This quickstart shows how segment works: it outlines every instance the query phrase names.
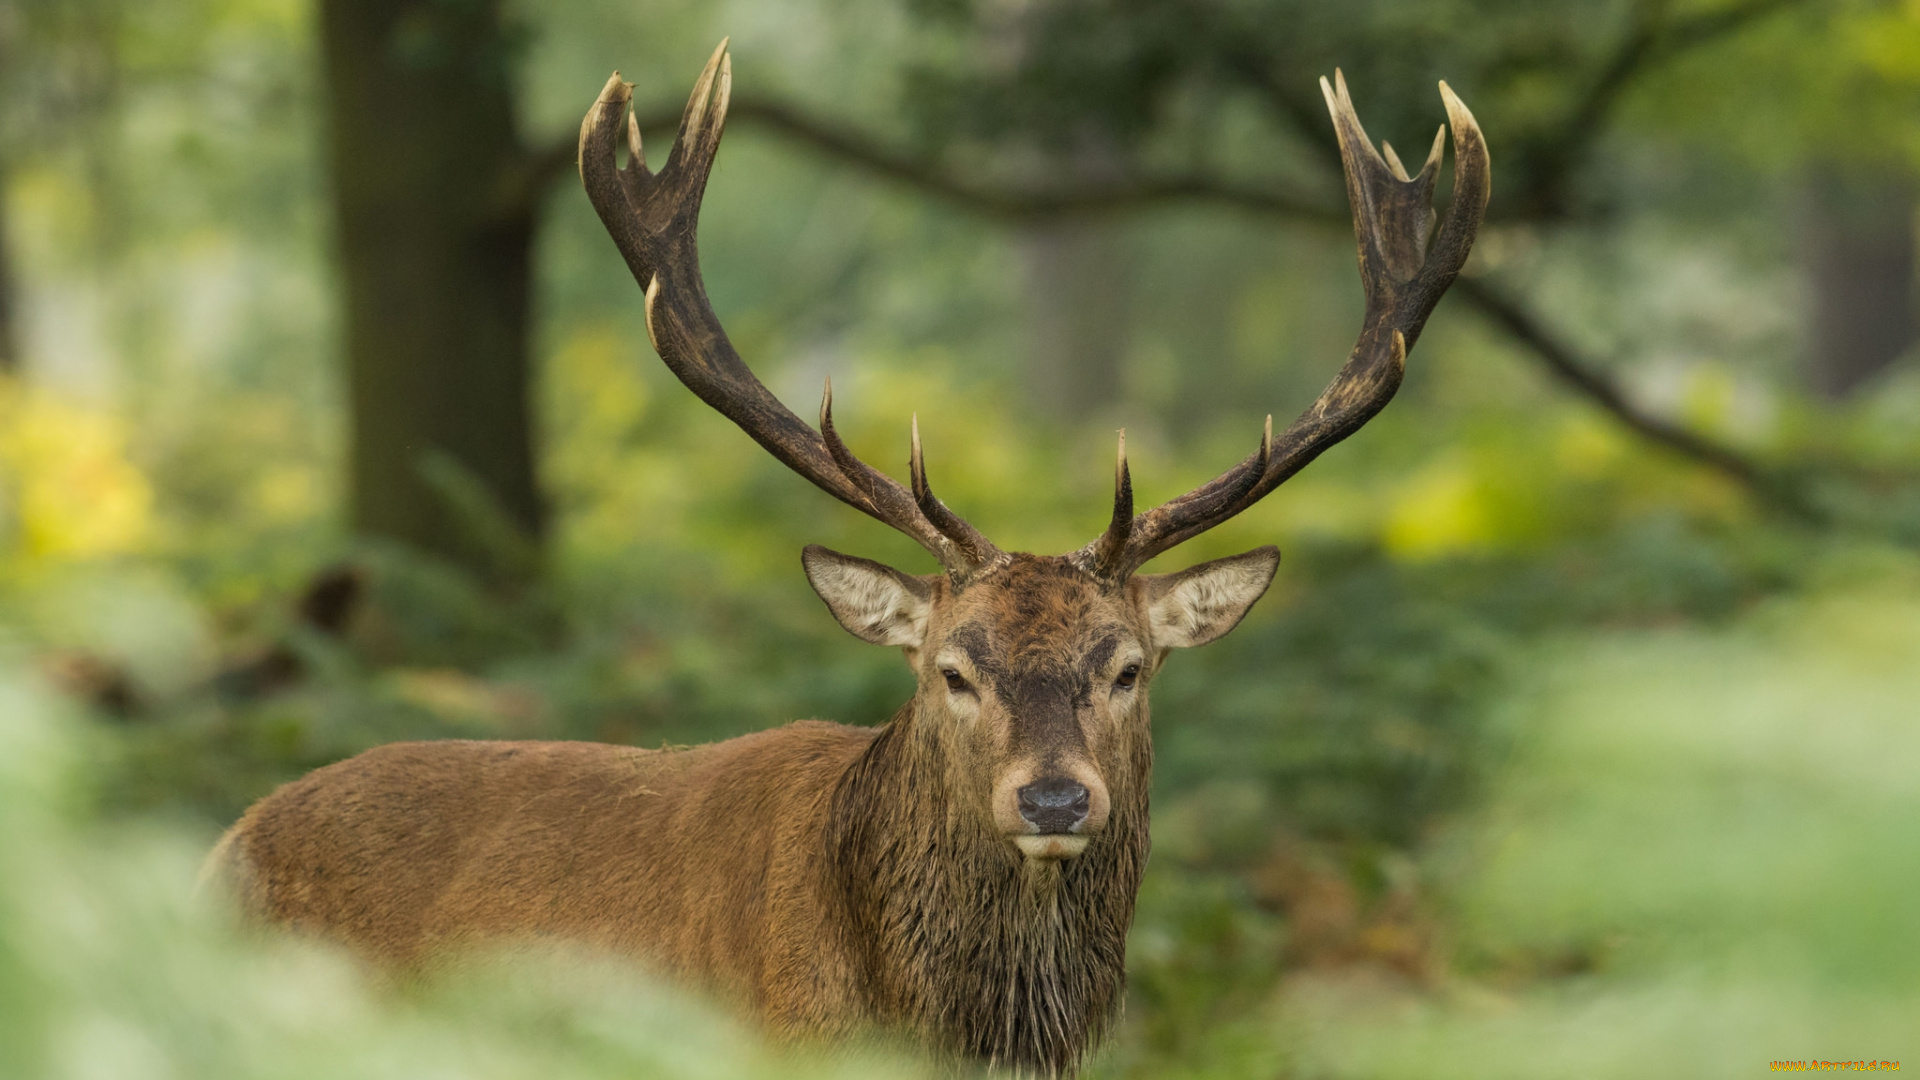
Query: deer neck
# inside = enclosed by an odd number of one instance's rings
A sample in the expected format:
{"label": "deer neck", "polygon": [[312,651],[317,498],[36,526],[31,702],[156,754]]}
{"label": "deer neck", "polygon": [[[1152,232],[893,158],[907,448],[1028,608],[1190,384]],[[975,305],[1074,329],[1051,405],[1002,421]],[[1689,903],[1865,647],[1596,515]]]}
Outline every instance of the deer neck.
{"label": "deer neck", "polygon": [[921,729],[910,701],[842,778],[835,796],[829,847],[836,889],[846,906],[847,947],[874,1018],[885,1026],[913,1028],[935,1045],[969,1058],[1054,1076],[1070,1072],[1117,1012],[1124,986],[1125,941],[1148,848],[1147,788],[1152,752],[1145,745],[1115,793],[1109,825],[1077,859],[1042,863],[1026,860],[958,793],[966,790],[932,731]]}

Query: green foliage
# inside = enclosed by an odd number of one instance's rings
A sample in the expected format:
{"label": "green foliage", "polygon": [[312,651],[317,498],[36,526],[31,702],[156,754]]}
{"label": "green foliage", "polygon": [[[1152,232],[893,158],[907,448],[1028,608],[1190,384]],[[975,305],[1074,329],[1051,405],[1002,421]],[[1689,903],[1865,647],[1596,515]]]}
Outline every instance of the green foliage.
{"label": "green foliage", "polygon": [[[1485,130],[1499,133],[1493,218],[1552,224],[1592,214],[1648,179],[1590,159],[1612,109],[1637,91],[1636,80],[1709,42],[1738,44],[1710,51],[1722,92],[1712,107],[1746,110],[1741,133],[1806,121],[1832,99],[1791,97],[1813,82],[1837,80],[1888,111],[1908,94],[1900,61],[1910,19],[1882,4],[1790,3],[1642,3],[1596,0],[1546,5],[1508,0],[1233,3],[1055,0],[1012,10],[991,3],[935,0],[915,5],[934,32],[908,67],[909,104],[930,146],[979,139],[998,149],[1036,144],[1070,168],[1075,160],[1123,174],[1142,165],[1204,175],[1265,176],[1261,186],[1311,194],[1334,191],[1330,133],[1315,81],[1343,69],[1376,136],[1396,140],[1410,163],[1423,153],[1437,118],[1432,86],[1444,79],[1472,103]],[[1758,55],[1803,66],[1791,80],[1763,79]],[[1754,113],[1755,95],[1725,92],[1729,83],[1759,89],[1765,120]]]}
{"label": "green foliage", "polygon": [[1500,715],[1516,749],[1487,802],[1433,849],[1433,872],[1448,878],[1461,977],[1425,1005],[1390,987],[1326,980],[1291,997],[1304,1076],[1625,1077],[1656,1069],[1688,1076],[1747,1076],[1773,1060],[1898,1060],[1910,1039],[1920,944],[1898,901],[1920,878],[1909,824],[1916,809],[1909,774],[1920,758],[1911,723],[1920,645],[1920,597],[1913,558],[1868,547],[1825,556],[1802,597],[1768,603],[1723,632],[1678,628],[1581,636],[1544,651]]}
{"label": "green foliage", "polygon": [[[1155,851],[1132,944],[1129,1018],[1099,1068],[1107,1076],[1620,1075],[1658,1053],[1728,1075],[1776,1057],[1899,1055],[1890,1014],[1913,1003],[1909,818],[1912,555],[1875,545],[1919,537],[1920,388],[1909,363],[1844,407],[1807,402],[1787,382],[1798,334],[1783,180],[1811,153],[1865,160],[1912,143],[1910,12],[1887,4],[1804,4],[1653,72],[1577,162],[1569,231],[1525,206],[1483,237],[1477,268],[1519,282],[1649,407],[1773,460],[1858,465],[1818,491],[1878,541],[1764,519],[1738,485],[1658,453],[1562,395],[1455,301],[1439,309],[1392,408],[1252,512],[1183,548],[1164,568],[1278,541],[1287,556],[1272,594],[1222,643],[1175,658],[1156,682]],[[9,659],[108,705],[85,717],[7,682],[0,728],[0,1046],[32,1048],[41,1075],[550,1074],[759,1075],[770,1059],[733,1025],[627,974],[489,974],[414,994],[364,987],[340,960],[281,942],[238,942],[186,900],[194,861],[217,827],[281,781],[379,743],[415,737],[586,738],[654,746],[718,739],[808,716],[883,723],[913,685],[899,658],[842,634],[801,580],[797,549],[809,541],[927,571],[916,547],[807,487],[675,385],[648,350],[637,290],[571,182],[557,185],[540,236],[540,408],[556,530],[540,585],[507,595],[410,553],[348,540],[339,525],[340,424],[307,10],[297,3],[35,5],[24,27],[35,70],[6,69],[8,237],[36,318],[28,373],[0,388],[0,622]],[[864,458],[899,471],[916,411],[940,494],[1008,548],[1076,548],[1104,524],[1114,428],[1124,424],[1143,503],[1190,489],[1251,449],[1266,411],[1287,419],[1335,370],[1358,316],[1348,235],[1183,208],[1112,226],[1136,276],[1116,406],[1077,421],[1044,414],[1029,393],[1019,238],[828,167],[741,126],[730,135],[706,203],[701,254],[716,305],[754,369],[804,416],[831,373],[842,430]],[[1343,65],[1373,131],[1423,146],[1438,76],[1463,90],[1492,138],[1498,191],[1543,191],[1558,126],[1638,17],[1711,15],[1719,4],[1028,4],[1010,53],[1000,6],[952,2],[644,6],[574,1],[523,8],[522,124],[563,143],[607,71],[620,66],[646,101],[675,101],[719,35],[734,32],[739,93],[787,93],[991,175],[1035,175],[1094,133],[1141,163],[1274,178],[1336,200],[1312,78]],[[291,602],[317,568],[347,562],[366,573],[366,600],[340,636],[300,624]],[[527,559],[456,473],[441,475],[505,559]],[[278,648],[302,674],[267,694],[235,675]]]}

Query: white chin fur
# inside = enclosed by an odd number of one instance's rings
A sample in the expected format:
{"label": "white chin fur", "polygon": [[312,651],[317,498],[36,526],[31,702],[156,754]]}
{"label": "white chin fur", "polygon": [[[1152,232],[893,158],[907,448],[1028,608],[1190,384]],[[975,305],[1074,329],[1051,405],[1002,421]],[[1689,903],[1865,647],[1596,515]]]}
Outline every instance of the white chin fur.
{"label": "white chin fur", "polygon": [[1027,858],[1046,860],[1071,858],[1081,854],[1088,842],[1088,837],[1073,835],[1048,834],[1044,835],[1017,835],[1011,839]]}

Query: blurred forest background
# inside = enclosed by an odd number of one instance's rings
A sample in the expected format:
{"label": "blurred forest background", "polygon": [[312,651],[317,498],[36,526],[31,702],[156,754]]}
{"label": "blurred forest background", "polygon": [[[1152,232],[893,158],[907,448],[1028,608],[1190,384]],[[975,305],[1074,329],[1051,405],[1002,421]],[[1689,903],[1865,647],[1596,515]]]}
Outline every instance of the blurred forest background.
{"label": "blurred forest background", "polygon": [[[833,375],[844,434],[867,461],[905,463],[907,415],[918,410],[942,496],[1007,548],[1064,552],[1098,533],[1108,512],[1113,429],[1127,428],[1139,497],[1159,502],[1218,472],[1332,378],[1360,322],[1351,228],[1317,78],[1342,67],[1370,132],[1416,154],[1442,119],[1441,77],[1474,108],[1492,147],[1495,197],[1472,264],[1435,315],[1390,409],[1255,510],[1179,550],[1163,569],[1275,541],[1286,555],[1276,587],[1232,637],[1172,662],[1156,686],[1155,851],[1132,944],[1128,1020],[1094,1071],[1105,1077],[1745,1076],[1776,1060],[1912,1059],[1920,991],[1920,382],[1914,248],[1920,189],[1920,4],[1861,0],[546,0],[0,0],[0,1074],[26,1076],[792,1075],[792,1068],[699,1007],[617,972],[499,978],[399,994],[362,987],[340,961],[285,942],[239,942],[187,899],[199,854],[245,805],[285,780],[383,741],[452,736],[695,743],[811,716],[877,724],[911,692],[903,664],[835,627],[798,573],[809,541],[926,570],[916,548],[798,480],[676,384],[648,348],[640,297],[572,172],[577,122],[613,68],[630,78],[658,155],[714,42],[733,36],[736,105],[703,214],[704,275],[747,360],[803,417]],[[819,1074],[897,1075],[914,1064],[816,1062]]]}

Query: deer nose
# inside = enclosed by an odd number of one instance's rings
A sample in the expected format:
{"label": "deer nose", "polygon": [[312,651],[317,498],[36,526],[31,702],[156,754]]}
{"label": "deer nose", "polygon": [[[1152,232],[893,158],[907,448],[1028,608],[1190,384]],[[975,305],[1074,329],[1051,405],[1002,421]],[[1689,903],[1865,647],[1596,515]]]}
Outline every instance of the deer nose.
{"label": "deer nose", "polygon": [[1084,822],[1089,813],[1090,799],[1087,787],[1069,778],[1054,777],[1039,780],[1018,789],[1020,815],[1042,834],[1068,833]]}

